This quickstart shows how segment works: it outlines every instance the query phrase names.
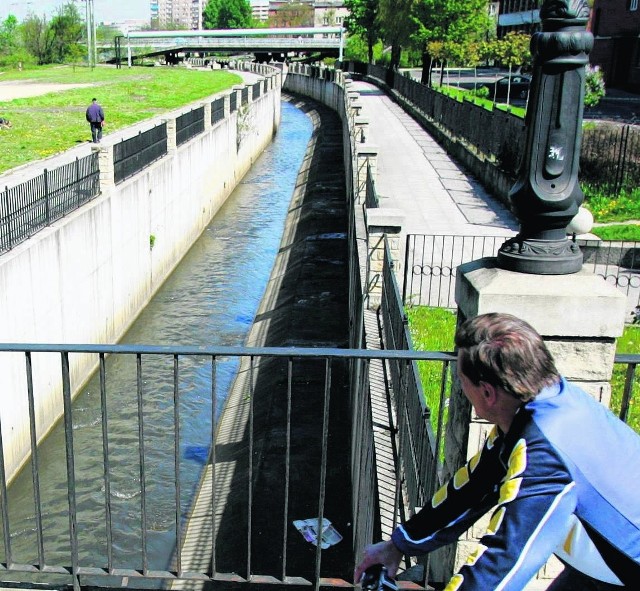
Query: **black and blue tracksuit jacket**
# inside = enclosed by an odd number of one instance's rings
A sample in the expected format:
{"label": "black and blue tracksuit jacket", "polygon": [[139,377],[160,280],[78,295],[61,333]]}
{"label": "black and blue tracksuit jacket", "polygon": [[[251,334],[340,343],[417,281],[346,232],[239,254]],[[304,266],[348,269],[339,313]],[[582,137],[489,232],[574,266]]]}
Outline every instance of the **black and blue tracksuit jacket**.
{"label": "black and blue tracksuit jacket", "polygon": [[553,553],[578,570],[599,580],[634,588],[640,586],[640,437],[603,406],[577,387],[562,379],[559,383],[542,391],[520,409],[506,435],[494,428],[481,451],[456,473],[452,479],[433,496],[431,503],[394,531],[392,541],[406,555],[424,554],[455,540],[478,519],[493,508],[489,525],[476,550],[447,586],[446,591],[521,590]]}

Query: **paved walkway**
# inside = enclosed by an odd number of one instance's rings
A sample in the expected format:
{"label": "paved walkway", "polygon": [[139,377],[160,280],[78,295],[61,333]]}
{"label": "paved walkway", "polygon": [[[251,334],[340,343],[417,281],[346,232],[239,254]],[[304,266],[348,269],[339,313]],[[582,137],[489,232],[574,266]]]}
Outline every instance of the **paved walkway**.
{"label": "paved walkway", "polygon": [[369,122],[369,136],[366,141],[378,147],[378,165],[376,187],[380,200],[380,206],[400,209],[406,214],[402,233],[423,234],[488,235],[513,235],[517,229],[515,218],[505,207],[485,191],[479,181],[466,173],[424,129],[376,86],[362,81],[354,81],[352,88],[360,93],[363,106],[362,113]]}

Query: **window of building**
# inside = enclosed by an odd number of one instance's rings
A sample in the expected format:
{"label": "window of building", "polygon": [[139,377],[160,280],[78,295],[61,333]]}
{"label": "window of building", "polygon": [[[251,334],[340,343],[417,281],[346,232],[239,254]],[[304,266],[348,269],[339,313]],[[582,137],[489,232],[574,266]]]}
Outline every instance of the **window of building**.
{"label": "window of building", "polygon": [[636,11],[638,8],[638,0],[630,0],[629,10],[632,11]]}

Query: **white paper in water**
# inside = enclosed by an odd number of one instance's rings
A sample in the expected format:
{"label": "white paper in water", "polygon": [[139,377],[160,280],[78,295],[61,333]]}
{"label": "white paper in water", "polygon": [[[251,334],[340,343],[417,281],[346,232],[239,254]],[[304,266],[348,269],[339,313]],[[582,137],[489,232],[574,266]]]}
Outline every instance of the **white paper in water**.
{"label": "white paper in water", "polygon": [[[319,521],[317,517],[304,520],[295,520],[293,524],[308,542],[317,545],[318,541],[318,534],[317,530]],[[342,540],[342,536],[336,530],[328,519],[323,518],[323,525],[320,540],[320,545],[321,549],[326,549]]]}

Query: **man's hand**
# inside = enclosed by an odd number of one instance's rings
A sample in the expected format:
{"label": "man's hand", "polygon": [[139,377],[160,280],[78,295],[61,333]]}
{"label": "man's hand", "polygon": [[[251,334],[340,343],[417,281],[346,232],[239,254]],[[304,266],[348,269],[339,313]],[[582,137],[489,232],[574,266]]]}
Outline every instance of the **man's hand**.
{"label": "man's hand", "polygon": [[357,565],[354,571],[354,584],[359,584],[365,570],[371,566],[377,564],[381,564],[387,568],[388,575],[393,578],[396,574],[403,554],[394,546],[391,540],[375,544],[369,545],[364,549],[363,558],[359,565]]}

